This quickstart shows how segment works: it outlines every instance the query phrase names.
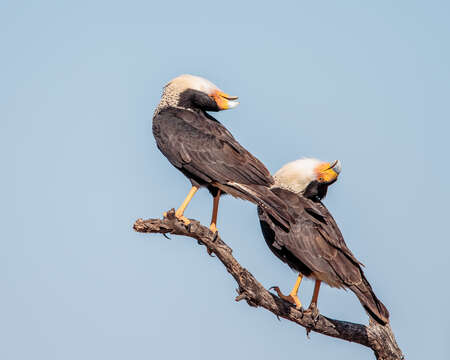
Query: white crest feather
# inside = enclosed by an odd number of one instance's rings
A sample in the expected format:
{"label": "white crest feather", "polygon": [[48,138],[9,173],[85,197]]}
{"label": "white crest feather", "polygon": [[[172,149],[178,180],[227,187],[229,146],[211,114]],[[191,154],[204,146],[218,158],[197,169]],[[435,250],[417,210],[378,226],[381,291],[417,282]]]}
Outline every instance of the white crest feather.
{"label": "white crest feather", "polygon": [[203,92],[207,94],[211,94],[215,91],[220,89],[214,84],[210,81],[204,78],[197,76],[188,74],[184,74],[177,77],[171,80],[165,87],[166,89],[169,88],[176,91],[181,92],[187,89],[197,90]]}
{"label": "white crest feather", "polygon": [[300,193],[304,191],[311,181],[315,181],[317,176],[315,170],[322,161],[314,158],[301,158],[301,159],[293,161],[284,165],[281,169],[276,172],[274,176],[275,186],[287,189],[296,193]]}

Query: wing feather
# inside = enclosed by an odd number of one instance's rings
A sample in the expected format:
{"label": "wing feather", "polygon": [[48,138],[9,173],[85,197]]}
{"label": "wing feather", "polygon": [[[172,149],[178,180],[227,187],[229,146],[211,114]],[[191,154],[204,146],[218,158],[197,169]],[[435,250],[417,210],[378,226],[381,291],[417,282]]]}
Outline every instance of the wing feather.
{"label": "wing feather", "polygon": [[262,208],[257,209],[265,239],[274,254],[291,267],[303,274],[326,282],[331,286],[351,289],[356,295],[369,314],[382,324],[388,323],[389,313],[385,306],[376,296],[364,275],[361,265],[348,248],[337,225],[325,206],[283,189],[273,189],[273,192],[279,196],[289,208],[294,219],[288,232],[276,226]]}
{"label": "wing feather", "polygon": [[206,182],[210,183],[215,182],[222,184],[232,181],[242,184],[252,184],[270,186],[273,182],[271,175],[264,165],[237,142],[231,134],[223,125],[204,116],[187,110],[176,109],[161,112],[154,118],[154,133],[159,148],[174,166],[196,175]]}
{"label": "wing feather", "polygon": [[290,233],[275,228],[275,241],[279,246],[283,247],[302,263],[306,265],[313,273],[322,274],[324,281],[328,282],[331,286],[342,287],[350,286],[361,281],[360,263],[358,261],[347,247],[335,221],[323,204],[317,203],[286,190],[280,189],[272,189],[287,205],[295,221],[291,226]]}

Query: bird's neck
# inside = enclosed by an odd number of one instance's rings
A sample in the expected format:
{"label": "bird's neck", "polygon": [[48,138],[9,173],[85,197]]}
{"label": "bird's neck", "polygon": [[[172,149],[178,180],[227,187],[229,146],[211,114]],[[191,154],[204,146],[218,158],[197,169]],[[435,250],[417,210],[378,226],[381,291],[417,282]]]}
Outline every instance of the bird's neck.
{"label": "bird's neck", "polygon": [[179,105],[180,101],[180,92],[168,86],[164,88],[163,93],[161,97],[161,99],[154,113],[154,117],[155,116],[163,110],[169,108],[175,108],[196,112],[196,110],[195,109]]}
{"label": "bird's neck", "polygon": [[298,195],[302,195],[305,189],[305,184],[293,181],[288,181],[291,179],[287,179],[284,177],[276,174],[272,177],[274,178],[274,183],[273,187],[281,188],[289,191],[294,193]]}

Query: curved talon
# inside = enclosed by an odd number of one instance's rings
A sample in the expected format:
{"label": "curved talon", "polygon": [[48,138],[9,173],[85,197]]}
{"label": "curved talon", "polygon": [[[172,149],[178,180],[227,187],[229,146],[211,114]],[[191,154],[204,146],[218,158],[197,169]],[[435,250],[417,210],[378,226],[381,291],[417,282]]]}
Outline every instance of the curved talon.
{"label": "curved talon", "polygon": [[207,246],[207,252],[210,257],[214,257],[213,252],[214,251],[210,250]]}

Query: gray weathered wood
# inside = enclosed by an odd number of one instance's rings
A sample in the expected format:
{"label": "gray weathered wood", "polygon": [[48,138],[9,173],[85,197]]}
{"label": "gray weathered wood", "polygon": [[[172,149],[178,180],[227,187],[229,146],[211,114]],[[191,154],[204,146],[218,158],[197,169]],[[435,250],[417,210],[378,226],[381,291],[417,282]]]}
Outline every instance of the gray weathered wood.
{"label": "gray weathered wood", "polygon": [[312,331],[333,337],[357,343],[372,349],[377,359],[382,360],[397,360],[404,359],[402,352],[398,346],[391,328],[389,324],[383,326],[370,319],[368,326],[329,318],[324,316],[306,312],[304,313],[264,288],[247,269],[243,268],[232,255],[232,249],[221,240],[220,236],[213,234],[208,227],[203,226],[197,221],[191,219],[191,223],[187,225],[175,218],[173,208],[164,219],[150,219],[146,220],[138,219],[133,227],[137,232],[146,233],[153,233],[182,235],[196,239],[201,244],[206,246],[208,253],[216,255],[239,285],[236,301],[245,300],[251,306],[265,308],[277,316],[281,317],[305,327],[308,332]]}

